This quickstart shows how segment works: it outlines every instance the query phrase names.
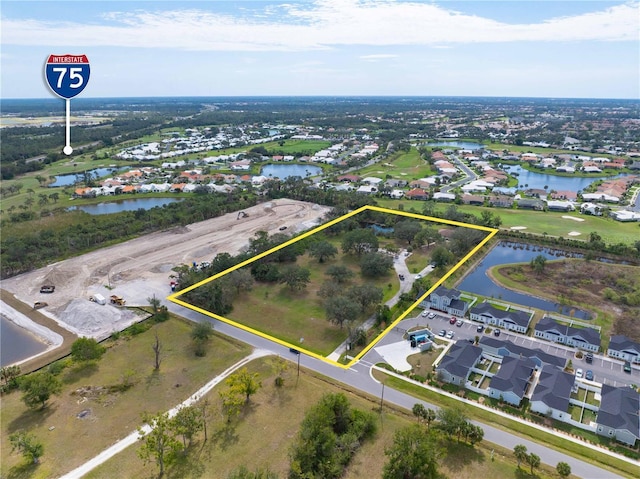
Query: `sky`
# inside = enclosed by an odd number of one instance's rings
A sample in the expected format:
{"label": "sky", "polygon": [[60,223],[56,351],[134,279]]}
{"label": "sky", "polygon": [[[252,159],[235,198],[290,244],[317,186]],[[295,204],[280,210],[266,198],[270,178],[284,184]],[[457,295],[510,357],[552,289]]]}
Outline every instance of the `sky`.
{"label": "sky", "polygon": [[466,96],[640,99],[640,0],[589,1],[513,0],[481,1],[358,0],[206,1],[58,1],[2,0],[0,14],[0,98],[47,98],[53,96],[44,79],[44,65],[49,54],[86,54],[90,62],[91,78],[81,95],[87,98],[165,96]]}

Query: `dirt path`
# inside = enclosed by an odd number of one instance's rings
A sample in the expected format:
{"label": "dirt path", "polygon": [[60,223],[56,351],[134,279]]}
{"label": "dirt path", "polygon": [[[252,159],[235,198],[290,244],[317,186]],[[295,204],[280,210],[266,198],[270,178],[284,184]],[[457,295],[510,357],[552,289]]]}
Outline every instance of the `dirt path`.
{"label": "dirt path", "polygon": [[[169,282],[173,266],[210,261],[219,253],[237,254],[248,245],[248,240],[261,230],[270,233],[303,231],[316,226],[329,208],[295,200],[279,199],[244,209],[248,216],[240,218],[238,212],[162,232],[155,233],[50,265],[3,281],[2,288],[11,294],[31,312],[34,301],[46,301],[49,305],[33,315],[38,323],[45,320],[75,334],[103,340],[116,330],[122,330],[137,320],[137,316],[126,308],[119,308],[109,305],[99,305],[88,300],[90,294],[99,293],[108,299],[111,294],[122,296],[129,306],[148,306],[148,298],[155,296],[163,300],[170,292]],[[40,294],[40,287],[44,284],[55,284],[54,294]]]}

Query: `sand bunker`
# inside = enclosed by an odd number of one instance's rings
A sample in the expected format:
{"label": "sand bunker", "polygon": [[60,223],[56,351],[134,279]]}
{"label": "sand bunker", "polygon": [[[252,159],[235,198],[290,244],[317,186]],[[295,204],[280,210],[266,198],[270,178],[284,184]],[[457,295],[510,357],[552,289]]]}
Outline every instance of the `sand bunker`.
{"label": "sand bunker", "polygon": [[568,236],[578,236],[582,234],[580,232],[572,231],[568,233]]}
{"label": "sand bunker", "polygon": [[512,230],[524,230],[528,228],[525,226],[514,226],[509,228]]}

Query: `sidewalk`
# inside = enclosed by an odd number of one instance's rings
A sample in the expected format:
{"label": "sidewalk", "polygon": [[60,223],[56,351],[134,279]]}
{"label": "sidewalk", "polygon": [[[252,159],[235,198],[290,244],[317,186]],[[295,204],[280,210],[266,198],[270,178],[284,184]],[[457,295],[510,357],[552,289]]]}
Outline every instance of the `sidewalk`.
{"label": "sidewalk", "polygon": [[[61,479],[79,479],[120,452],[124,450],[135,443],[139,440],[139,434],[137,430],[103,451],[92,459],[70,472],[62,476]],[[193,405],[202,397],[208,393],[218,384],[235,371],[253,360],[262,357],[272,354],[265,350],[255,350],[255,351],[230,367],[210,381],[188,398],[177,406],[168,411],[169,417],[173,417],[180,408]],[[145,434],[149,433],[151,429],[150,425],[146,425],[142,428]]]}

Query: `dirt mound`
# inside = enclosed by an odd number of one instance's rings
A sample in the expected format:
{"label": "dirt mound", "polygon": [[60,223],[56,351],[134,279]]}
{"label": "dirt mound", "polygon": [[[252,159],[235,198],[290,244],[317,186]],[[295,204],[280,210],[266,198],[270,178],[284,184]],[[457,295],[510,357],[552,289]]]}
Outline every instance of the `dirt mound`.
{"label": "dirt mound", "polygon": [[69,303],[65,309],[60,315],[60,320],[88,337],[101,338],[108,336],[114,331],[121,330],[123,325],[130,324],[136,321],[138,318],[133,312],[125,308],[119,308],[108,305],[99,305],[93,302],[83,299],[74,299]]}

